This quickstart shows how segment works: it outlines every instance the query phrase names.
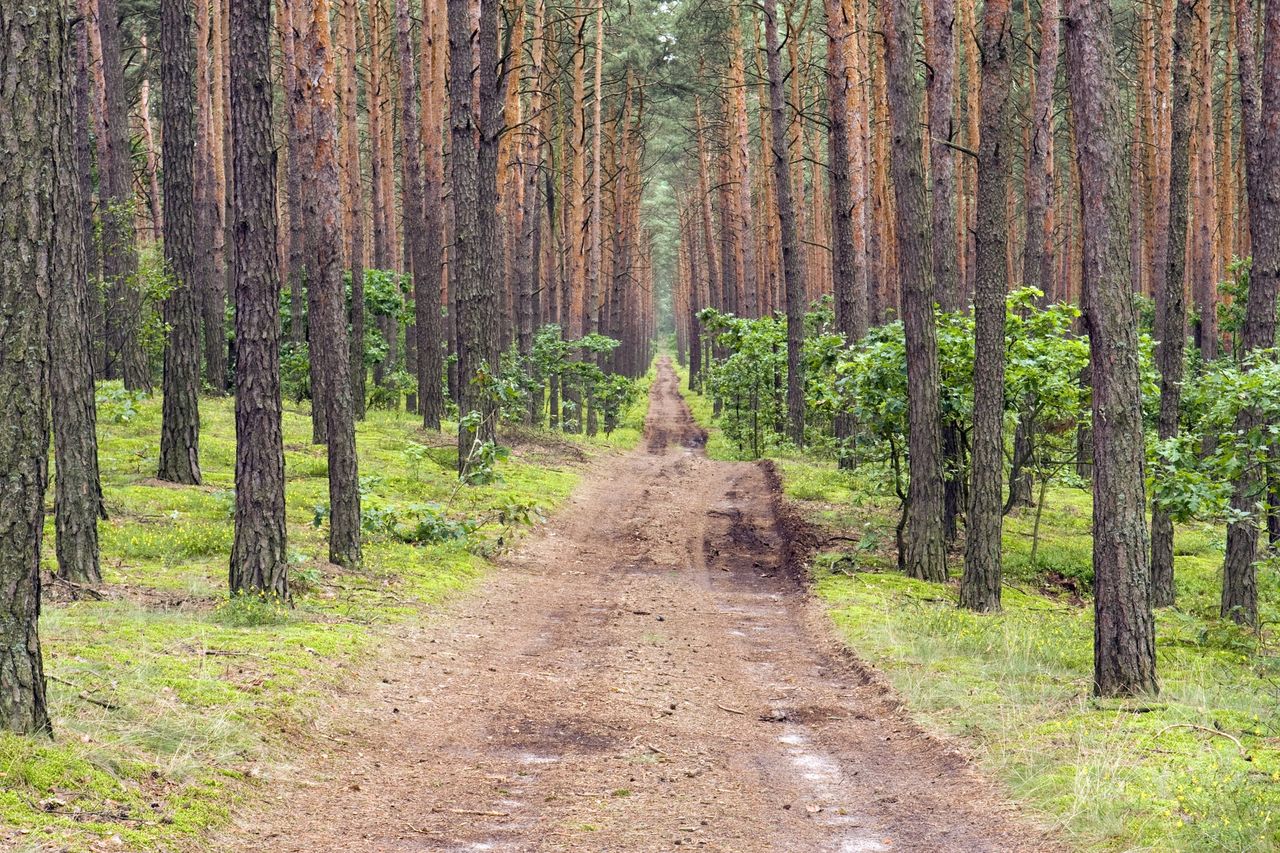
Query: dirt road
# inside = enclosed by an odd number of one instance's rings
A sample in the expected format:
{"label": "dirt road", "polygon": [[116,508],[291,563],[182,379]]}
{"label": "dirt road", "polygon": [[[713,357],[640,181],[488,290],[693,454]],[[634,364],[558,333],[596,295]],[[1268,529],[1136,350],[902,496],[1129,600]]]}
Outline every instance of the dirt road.
{"label": "dirt road", "polygon": [[920,732],[828,637],[822,617],[784,565],[788,553],[777,525],[775,484],[761,465],[708,461],[670,365],[663,362],[652,390],[645,444],[629,456],[607,458],[593,467],[569,504],[519,548],[478,590],[413,638],[414,651],[387,671],[376,695],[355,697],[345,741],[240,821],[218,849],[253,851],[651,851],[696,848],[720,851],[1043,850],[1050,846],[951,751]]}

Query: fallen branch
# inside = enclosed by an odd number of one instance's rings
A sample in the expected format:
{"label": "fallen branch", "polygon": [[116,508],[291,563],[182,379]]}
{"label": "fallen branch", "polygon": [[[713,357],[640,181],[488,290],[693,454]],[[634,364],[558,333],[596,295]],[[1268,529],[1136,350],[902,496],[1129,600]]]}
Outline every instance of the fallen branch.
{"label": "fallen branch", "polygon": [[105,709],[111,711],[120,710],[121,706],[115,704],[107,700],[97,698],[85,692],[77,685],[69,681],[50,674],[45,674],[48,679],[72,688],[78,691],[76,695],[81,700]]}
{"label": "fallen branch", "polygon": [[741,715],[746,715],[746,711],[741,710],[725,706],[719,703],[716,703],[716,706],[721,710],[731,713]]}
{"label": "fallen branch", "polygon": [[452,808],[436,808],[431,809],[433,813],[445,813],[459,815],[477,816],[498,817],[506,817],[510,816],[510,812],[505,812],[482,810],[476,810]]}
{"label": "fallen branch", "polygon": [[1247,761],[1251,761],[1252,757],[1245,748],[1239,738],[1227,732],[1214,728],[1192,723],[1175,723],[1164,727],[1155,733],[1155,738],[1174,728],[1188,728],[1227,738],[1235,744],[1242,758]]}

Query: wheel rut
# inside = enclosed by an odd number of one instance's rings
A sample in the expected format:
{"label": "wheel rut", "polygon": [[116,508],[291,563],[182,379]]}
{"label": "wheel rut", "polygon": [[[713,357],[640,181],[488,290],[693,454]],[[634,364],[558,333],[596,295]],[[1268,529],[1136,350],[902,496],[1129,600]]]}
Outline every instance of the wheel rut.
{"label": "wheel rut", "polygon": [[670,363],[663,359],[651,391],[645,440],[636,452],[595,462],[568,505],[525,541],[479,589],[419,630],[407,631],[376,687],[344,698],[338,726],[325,734],[333,748],[308,758],[238,820],[216,849],[252,851],[666,851],[692,848],[717,851],[1044,850],[1054,847],[957,754],[915,727],[883,688],[868,682],[827,633],[823,616],[795,581],[777,511],[776,479],[763,465],[711,461],[701,453],[707,436],[692,420]]}

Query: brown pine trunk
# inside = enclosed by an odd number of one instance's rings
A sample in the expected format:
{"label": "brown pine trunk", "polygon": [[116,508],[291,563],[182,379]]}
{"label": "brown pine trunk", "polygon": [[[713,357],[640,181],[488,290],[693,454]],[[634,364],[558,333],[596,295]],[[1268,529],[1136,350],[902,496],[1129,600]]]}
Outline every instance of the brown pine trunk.
{"label": "brown pine trunk", "polygon": [[[89,291],[89,248],[93,246],[91,213],[86,217],[86,193],[91,193],[87,69],[87,22],[83,17],[72,32],[74,56],[67,66],[76,68],[73,114],[77,184],[59,182],[59,210],[78,212],[75,221],[59,218],[69,249],[62,255],[66,267],[54,277],[49,303],[50,360],[57,367],[49,373],[56,475],[55,482],[56,551],[59,577],[78,583],[94,584],[100,581],[97,521],[104,513],[99,473]],[[72,248],[77,240],[81,243],[78,252]]]}
{"label": "brown pine trunk", "polygon": [[221,235],[224,227],[223,214],[216,185],[215,140],[221,138],[221,128],[215,121],[213,105],[213,70],[214,54],[210,46],[215,15],[211,14],[210,0],[195,0],[196,49],[195,60],[195,141],[194,190],[196,249],[193,285],[201,305],[203,320],[205,382],[211,390],[220,395],[226,388],[225,263]]}
{"label": "brown pine trunk", "polygon": [[[1280,3],[1267,3],[1263,28],[1263,59],[1259,75],[1254,6],[1249,0],[1238,0],[1235,8],[1242,119],[1242,145],[1244,153],[1252,262],[1241,348],[1243,354],[1275,345],[1277,291],[1280,287],[1280,133],[1275,132],[1274,117],[1280,114]],[[1258,625],[1256,567],[1259,503],[1264,498],[1265,477],[1253,466],[1246,468],[1234,485],[1232,508],[1248,515],[1228,527],[1221,609],[1222,616],[1253,627]],[[1239,415],[1236,426],[1241,433],[1261,426],[1259,413],[1248,408]]]}
{"label": "brown pine trunk", "polygon": [[1066,7],[1066,61],[1081,180],[1084,240],[1083,244],[1084,302],[1090,340],[1093,419],[1095,655],[1094,693],[1103,697],[1157,692],[1153,620],[1149,596],[1149,556],[1143,474],[1144,456],[1137,328],[1128,257],[1128,180],[1124,160],[1127,141],[1118,87],[1110,5],[1089,0],[1068,0]]}
{"label": "brown pine trunk", "polygon": [[[1059,0],[1044,0],[1041,9],[1041,40],[1032,102],[1029,153],[1026,170],[1025,215],[1025,248],[1023,256],[1023,285],[1041,290],[1044,302],[1052,301],[1054,270],[1054,247],[1051,217],[1053,198],[1053,95],[1058,63],[1059,41]],[[1032,430],[1035,426],[1022,417],[1016,426],[1008,494],[1004,509],[1006,513],[1018,506],[1029,506],[1032,501],[1032,476],[1025,468],[1033,448]]]}
{"label": "brown pine trunk", "polygon": [[134,217],[135,200],[132,181],[133,175],[122,47],[117,0],[98,0],[98,21],[102,54],[102,68],[105,107],[103,115],[105,155],[100,162],[103,174],[102,209],[101,213],[104,276],[108,295],[107,331],[109,340],[108,378],[123,378],[125,387],[131,390],[151,391],[151,376],[139,337],[138,321],[141,314],[141,296],[136,284],[138,265]]}
{"label": "brown pine trunk", "polygon": [[83,278],[83,242],[78,232],[81,212],[74,203],[78,194],[72,114],[74,57],[68,34],[71,15],[65,1],[0,7],[0,72],[5,82],[0,87],[0,146],[7,156],[0,187],[0,299],[0,419],[0,470],[4,471],[0,489],[0,589],[0,729],[26,734],[51,734],[38,629],[40,606],[40,565],[49,436],[47,375],[50,370],[48,328],[51,292],[60,290],[57,280],[61,276]]}
{"label": "brown pine trunk", "polygon": [[[1208,11],[1202,0],[1178,0],[1173,41],[1173,95],[1168,234],[1165,239],[1166,269],[1158,278],[1162,286],[1156,294],[1156,359],[1160,374],[1159,438],[1166,439],[1177,435],[1187,328],[1185,301],[1185,266],[1188,217],[1191,125],[1191,39],[1195,18]],[[1168,513],[1154,506],[1151,523],[1152,606],[1171,606],[1175,598],[1174,577],[1173,522]]]}
{"label": "brown pine trunk", "polygon": [[955,41],[953,30],[956,15],[955,0],[925,0],[926,31],[925,49],[929,139],[929,163],[932,201],[930,218],[934,238],[932,242],[932,259],[936,296],[944,310],[958,310],[962,305],[957,275],[957,245],[945,236],[955,232],[955,179],[954,154],[948,143],[955,142],[952,116],[954,97]]}
{"label": "brown pine trunk", "polygon": [[805,389],[802,356],[806,302],[806,278],[803,249],[801,245],[792,198],[792,180],[786,130],[787,126],[776,11],[772,4],[767,4],[764,11],[769,92],[771,138],[770,156],[781,237],[782,271],[785,287],[788,362],[787,393],[787,435],[798,448],[804,444]]}
{"label": "brown pine trunk", "polygon": [[[438,252],[432,257],[433,248],[427,234],[423,178],[420,152],[421,142],[420,94],[415,61],[408,0],[395,0],[395,21],[399,59],[402,141],[402,186],[407,252],[413,283],[416,325],[424,341],[439,341],[438,279],[439,269]],[[418,394],[423,404],[424,426],[438,430],[443,401],[439,378],[439,362],[430,357],[438,352],[438,347],[424,346],[411,370],[416,375]]]}
{"label": "brown pine trunk", "polygon": [[[473,455],[480,445],[493,440],[496,433],[496,411],[490,394],[482,385],[484,374],[497,366],[497,295],[493,280],[485,275],[485,263],[492,258],[490,246],[496,242],[496,145],[501,103],[498,99],[496,69],[497,12],[495,0],[481,0],[479,30],[473,29],[469,1],[450,0],[448,4],[448,33],[450,64],[449,89],[451,142],[450,171],[454,211],[454,266],[457,279],[458,379],[462,417],[458,434],[458,465],[460,474],[467,475]],[[478,61],[479,105],[474,104],[473,69]]]}
{"label": "brown pine trunk", "polygon": [[445,215],[443,161],[443,111],[446,107],[443,11],[439,0],[428,0],[424,13],[421,87],[423,92],[422,133],[424,152],[423,177],[423,197],[425,254],[430,263],[426,288],[418,292],[429,310],[431,323],[424,325],[419,321],[419,392],[421,411],[425,428],[439,431],[445,412],[444,385],[445,353],[448,342],[447,322],[440,312],[445,298],[442,272],[444,266],[443,251]]}
{"label": "brown pine trunk", "polygon": [[171,482],[200,485],[199,446],[200,319],[195,284],[194,150],[195,146],[194,87],[194,63],[190,5],[184,0],[161,0],[161,75],[164,134],[163,147],[165,204],[164,227],[164,253],[174,288],[164,303],[164,319],[170,329],[164,355],[162,418],[158,479]]}
{"label": "brown pine trunk", "polygon": [[312,377],[324,376],[323,394],[313,399],[313,409],[321,409],[328,454],[329,508],[329,562],[348,568],[358,567],[361,559],[360,505],[348,339],[341,252],[341,183],[337,160],[337,112],[328,0],[298,0],[305,14],[296,17],[294,22],[307,28],[299,31],[299,85],[302,102],[310,114],[310,133],[302,158],[309,170],[302,211],[311,230],[307,257]]}
{"label": "brown pine trunk", "polygon": [[910,480],[908,500],[908,548],[903,562],[908,576],[933,581],[946,580],[946,550],[943,526],[944,508],[938,352],[933,306],[934,300],[929,227],[921,146],[917,134],[921,92],[915,76],[914,23],[919,6],[917,0],[891,0],[887,4],[886,60],[887,92],[892,139],[892,178],[896,196],[897,264],[907,355]]}
{"label": "brown pine trunk", "polygon": [[356,418],[364,419],[366,403],[364,274],[365,264],[365,240],[363,190],[358,114],[358,78],[357,71],[359,6],[356,0],[342,0],[342,35],[340,81],[342,96],[342,120],[341,145],[344,152],[343,173],[345,184],[347,235],[348,239],[347,258],[351,276],[350,333],[350,356],[353,402]]}
{"label": "brown pine trunk", "polygon": [[1014,154],[1013,136],[1009,125],[1013,38],[1009,0],[986,0],[983,17],[980,148],[978,152],[977,217],[974,316],[975,330],[973,426],[970,491],[968,508],[964,565],[959,602],[962,608],[991,613],[1000,609],[1002,573],[1002,498],[1006,296],[1009,286],[1006,258],[1010,230],[1005,197]]}
{"label": "brown pine trunk", "polygon": [[230,589],[233,594],[266,594],[286,601],[289,597],[279,363],[279,282],[276,245],[275,148],[272,114],[270,6],[251,0],[229,0],[231,142],[235,185],[232,225],[235,243],[236,425],[235,530],[230,569]]}

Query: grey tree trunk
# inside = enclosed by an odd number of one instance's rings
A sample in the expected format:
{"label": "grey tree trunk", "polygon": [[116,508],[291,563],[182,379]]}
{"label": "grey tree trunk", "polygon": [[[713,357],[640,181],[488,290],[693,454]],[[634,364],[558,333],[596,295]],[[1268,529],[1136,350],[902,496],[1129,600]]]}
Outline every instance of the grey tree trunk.
{"label": "grey tree trunk", "polygon": [[231,0],[229,13],[231,134],[234,178],[232,221],[235,248],[236,420],[235,525],[229,580],[231,592],[265,594],[285,600],[289,598],[279,363],[280,335],[274,132],[272,114],[270,6],[257,0]]}
{"label": "grey tree trunk", "polygon": [[78,197],[72,112],[74,68],[68,29],[71,16],[65,0],[34,5],[0,4],[0,150],[7,154],[0,174],[0,318],[0,418],[0,529],[5,533],[0,539],[0,729],[31,734],[51,734],[38,629],[40,606],[40,566],[49,437],[48,388],[49,365],[48,313],[56,279],[62,276],[84,276],[84,246],[78,235],[81,210],[65,203]]}
{"label": "grey tree trunk", "polygon": [[[93,584],[101,581],[97,521],[105,515],[101,490],[96,433],[96,412],[86,257],[93,238],[86,230],[84,195],[89,162],[87,89],[77,72],[73,105],[77,182],[59,181],[58,211],[81,211],[79,217],[59,216],[59,247],[65,243],[68,249],[60,254],[66,266],[54,278],[49,306],[50,378],[55,468],[55,510],[56,548],[59,576],[72,582]],[[77,70],[86,57],[85,23],[83,18],[75,27]],[[78,240],[79,250],[71,248]]]}
{"label": "grey tree trunk", "polygon": [[976,210],[975,340],[972,475],[966,532],[964,569],[960,591],[960,607],[989,613],[1000,609],[1002,572],[1002,498],[1006,296],[1009,286],[1006,262],[1009,226],[1006,203],[1008,176],[1013,160],[1009,129],[1012,37],[1010,0],[986,0],[983,12],[980,141],[978,164]]}
{"label": "grey tree trunk", "polygon": [[138,323],[141,312],[141,296],[136,284],[138,265],[134,219],[132,152],[117,0],[99,0],[98,22],[102,55],[105,107],[103,116],[106,162],[99,164],[102,172],[101,210],[104,277],[106,281],[108,306],[107,327],[109,342],[108,377],[122,377],[127,389],[151,392],[150,372],[138,335]]}
{"label": "grey tree trunk", "polygon": [[891,175],[896,195],[895,216],[898,240],[898,270],[906,347],[908,381],[909,467],[910,471],[907,551],[903,565],[908,576],[934,581],[946,580],[946,546],[943,526],[944,506],[938,351],[934,311],[934,285],[931,266],[931,241],[919,131],[921,91],[915,72],[915,23],[919,6],[918,0],[889,0],[886,7],[886,68],[891,134]]}
{"label": "grey tree trunk", "polygon": [[164,303],[164,319],[170,330],[164,356],[162,419],[158,479],[173,483],[200,484],[199,448],[200,318],[195,287],[194,154],[195,146],[194,85],[194,63],[190,4],[185,0],[161,0],[161,81],[163,96],[163,119],[164,251],[174,288]]}
{"label": "grey tree trunk", "polygon": [[[1236,2],[1237,42],[1241,89],[1242,137],[1245,154],[1246,185],[1252,252],[1252,263],[1241,347],[1245,353],[1274,346],[1276,334],[1276,300],[1280,282],[1280,134],[1273,123],[1280,112],[1280,3],[1267,3],[1263,31],[1264,54],[1260,76],[1255,50],[1256,32],[1254,5],[1246,0]],[[1256,466],[1250,466],[1235,482],[1232,508],[1249,514],[1248,519],[1233,523],[1228,528],[1221,607],[1222,615],[1239,623],[1258,626],[1256,564],[1260,505],[1265,496],[1265,476]],[[1236,426],[1241,433],[1261,425],[1257,410],[1247,409],[1240,414]]]}
{"label": "grey tree trunk", "polygon": [[1150,601],[1149,541],[1147,532],[1137,316],[1132,296],[1127,237],[1129,230],[1129,176],[1126,168],[1127,124],[1119,96],[1110,4],[1084,0],[1068,0],[1066,7],[1066,62],[1076,136],[1082,200],[1084,306],[1090,339],[1093,418],[1093,557],[1095,596],[1095,694],[1105,697],[1157,693],[1154,624]]}
{"label": "grey tree trunk", "polygon": [[[1166,439],[1177,435],[1187,329],[1185,302],[1185,251],[1188,220],[1190,166],[1192,43],[1196,26],[1194,19],[1204,11],[1200,0],[1178,0],[1173,45],[1173,65],[1171,125],[1170,206],[1164,276],[1157,277],[1156,306],[1156,359],[1160,374],[1159,438]],[[1171,606],[1175,598],[1174,576],[1173,523],[1168,513],[1156,507],[1152,510],[1151,537],[1152,605]]]}
{"label": "grey tree trunk", "polygon": [[806,302],[806,276],[803,250],[797,230],[792,191],[783,80],[781,64],[776,2],[769,0],[764,6],[771,137],[770,157],[780,228],[788,339],[787,434],[795,446],[802,446],[804,442],[805,388],[802,356]]}

